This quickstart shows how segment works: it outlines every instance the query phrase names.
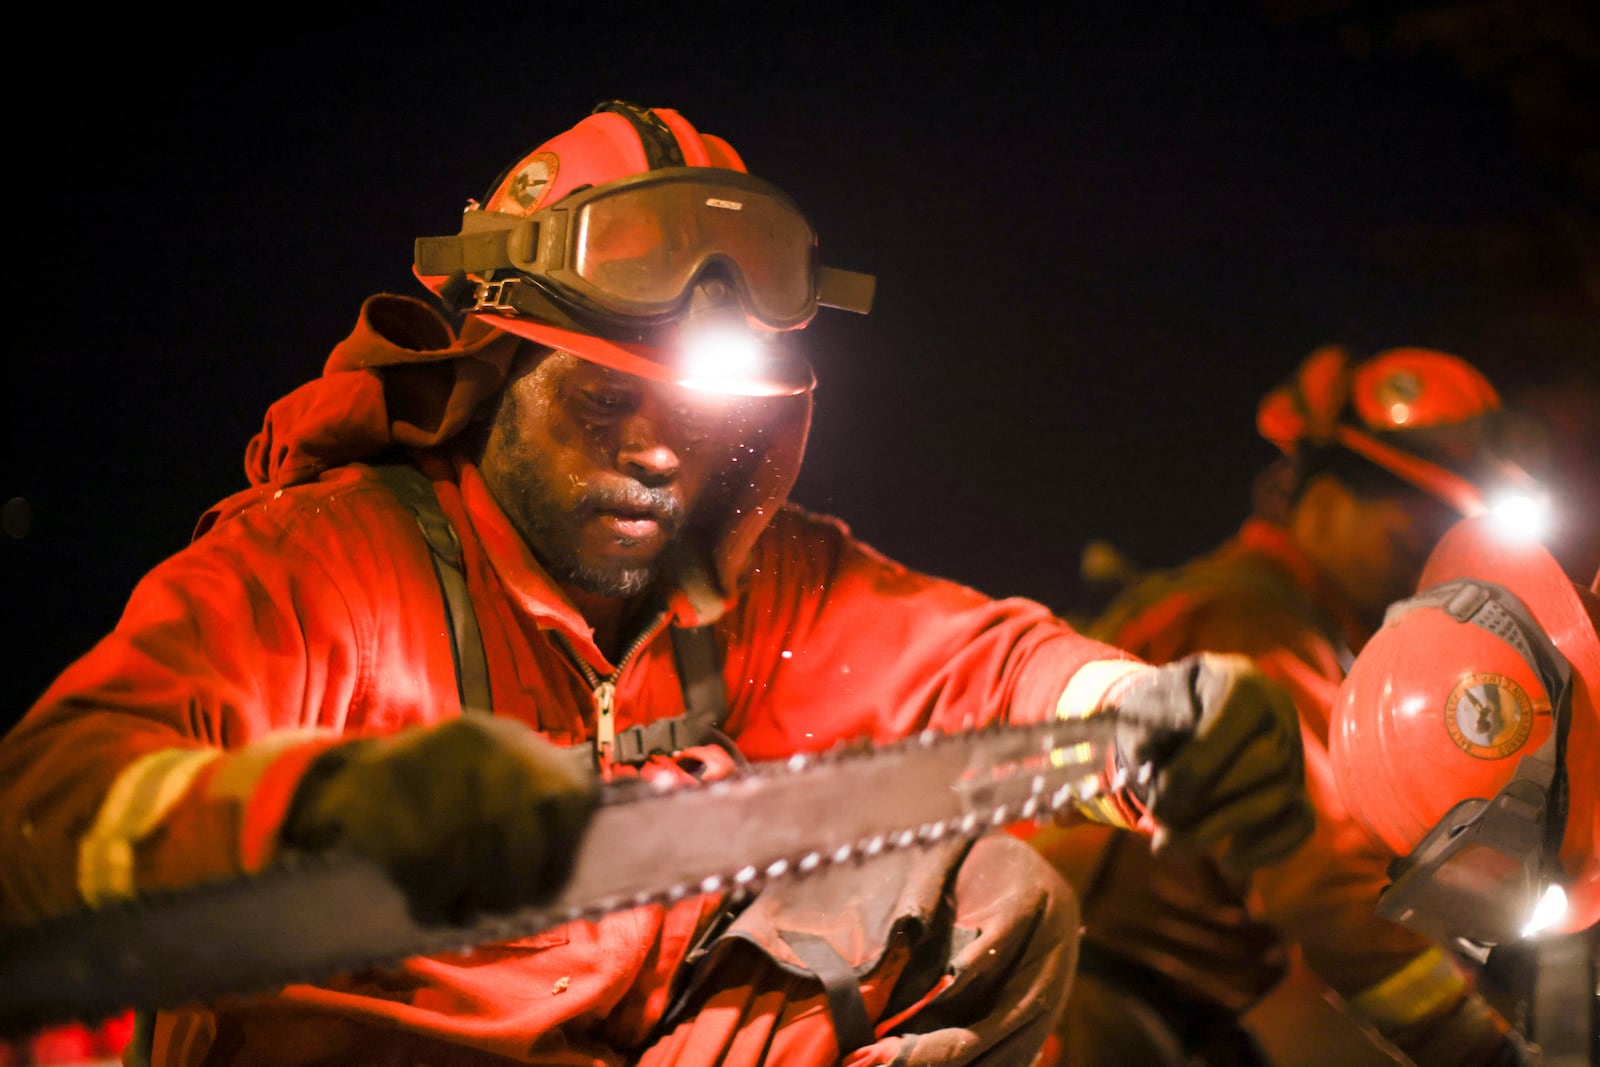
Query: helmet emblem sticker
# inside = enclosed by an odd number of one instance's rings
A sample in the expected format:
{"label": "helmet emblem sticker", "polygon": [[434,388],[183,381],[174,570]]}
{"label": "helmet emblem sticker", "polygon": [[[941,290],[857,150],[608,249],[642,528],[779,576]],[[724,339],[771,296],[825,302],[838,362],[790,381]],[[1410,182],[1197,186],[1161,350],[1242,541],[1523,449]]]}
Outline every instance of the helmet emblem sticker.
{"label": "helmet emblem sticker", "polygon": [[1463,677],[1450,692],[1445,704],[1444,715],[1446,728],[1456,745],[1471,756],[1481,759],[1501,759],[1513,754],[1527,742],[1533,727],[1535,712],[1532,700],[1518,683],[1504,674],[1478,673]]}
{"label": "helmet emblem sticker", "polygon": [[516,202],[527,213],[537,209],[541,201],[554,182],[559,168],[559,160],[554,152],[541,152],[524,161],[518,169],[508,177],[502,188],[505,195]]}
{"label": "helmet emblem sticker", "polygon": [[1376,386],[1377,397],[1381,404],[1388,406],[1398,403],[1412,404],[1420,397],[1423,390],[1420,378],[1410,370],[1398,370],[1384,377]]}

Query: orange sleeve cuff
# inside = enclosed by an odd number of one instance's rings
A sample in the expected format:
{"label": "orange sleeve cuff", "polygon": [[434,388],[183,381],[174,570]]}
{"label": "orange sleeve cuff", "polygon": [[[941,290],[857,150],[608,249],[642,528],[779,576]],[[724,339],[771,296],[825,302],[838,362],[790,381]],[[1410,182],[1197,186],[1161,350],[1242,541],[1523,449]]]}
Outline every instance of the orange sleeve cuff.
{"label": "orange sleeve cuff", "polygon": [[[1093,717],[1115,702],[1115,694],[1136,676],[1153,668],[1139,660],[1099,660],[1085,664],[1069,681],[1058,702],[1056,710],[1057,717],[1065,719]],[[1106,786],[1100,795],[1078,803],[1078,810],[1092,821],[1151,834],[1156,827],[1146,807],[1126,784],[1113,789],[1113,784],[1123,780],[1114,744],[1108,752],[1099,778]]]}
{"label": "orange sleeve cuff", "polygon": [[230,774],[225,769],[212,784],[213,790],[222,789],[230,793],[243,793],[238,842],[240,867],[247,872],[254,872],[265,866],[277,851],[279,830],[287,814],[297,786],[311,763],[325,751],[346,739],[337,735],[319,735],[276,752],[266,762],[237,769],[242,773]]}

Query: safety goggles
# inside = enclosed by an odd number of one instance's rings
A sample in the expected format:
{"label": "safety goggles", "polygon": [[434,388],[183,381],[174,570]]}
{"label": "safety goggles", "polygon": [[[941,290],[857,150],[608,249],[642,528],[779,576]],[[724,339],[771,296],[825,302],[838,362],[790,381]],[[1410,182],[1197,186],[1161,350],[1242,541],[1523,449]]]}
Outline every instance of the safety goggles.
{"label": "safety goggles", "polygon": [[789,330],[805,324],[821,305],[868,312],[875,280],[870,276],[821,266],[817,261],[817,237],[808,220],[782,191],[761,179],[726,169],[681,167],[654,170],[569,194],[553,205],[526,216],[476,210],[465,213],[460,235],[417,239],[415,265],[419,275],[469,275],[481,278],[471,310],[540,315],[552,298],[580,312],[643,327],[676,315],[701,276],[717,271],[733,286],[749,319],[771,330]]}
{"label": "safety goggles", "polygon": [[1511,593],[1492,583],[1462,580],[1443,584],[1391,607],[1390,617],[1423,607],[1438,607],[1459,621],[1482,627],[1508,643],[1531,665],[1551,699],[1556,728],[1538,750],[1521,760],[1512,778],[1490,799],[1470,798],[1452,807],[1408,855],[1389,865],[1390,885],[1382,892],[1376,910],[1379,916],[1407,926],[1481,961],[1491,947],[1524,937],[1546,890],[1559,875],[1558,854],[1565,822],[1565,741],[1570,718],[1570,666]]}

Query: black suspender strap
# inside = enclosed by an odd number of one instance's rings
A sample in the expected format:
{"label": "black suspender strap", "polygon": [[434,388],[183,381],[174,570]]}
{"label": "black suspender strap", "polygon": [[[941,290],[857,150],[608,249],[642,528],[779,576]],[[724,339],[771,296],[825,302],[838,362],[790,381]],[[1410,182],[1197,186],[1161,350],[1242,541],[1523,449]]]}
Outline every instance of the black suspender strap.
{"label": "black suspender strap", "polygon": [[872,1044],[875,1037],[857,976],[846,960],[825,938],[808,932],[780,930],[779,935],[799,959],[817,976],[823,986],[841,1054]]}
{"label": "black suspender strap", "polygon": [[[452,653],[462,709],[491,712],[492,700],[483,641],[462,568],[459,537],[440,507],[430,480],[418,469],[405,463],[372,467],[390,491],[413,514],[427,544],[449,618]],[[613,760],[620,763],[640,763],[654,753],[672,754],[713,738],[727,719],[727,701],[712,625],[669,628],[686,709],[685,714],[617,732]]]}
{"label": "black suspender strap", "polygon": [[685,700],[686,718],[690,720],[692,731],[701,738],[710,730],[720,729],[727,717],[726,693],[711,624],[694,627],[673,627],[669,630]]}
{"label": "black suspender strap", "polygon": [[613,760],[619,763],[640,763],[654,753],[671,754],[709,740],[720,730],[727,718],[726,694],[712,628],[710,624],[696,627],[669,627],[686,710],[685,714],[618,731],[613,752]]}
{"label": "black suspender strap", "polygon": [[456,673],[457,688],[463,710],[486,712],[493,710],[486,658],[476,615],[467,590],[458,535],[440,507],[430,480],[419,470],[407,464],[375,465],[374,470],[394,496],[412,512],[428,546],[435,573],[440,586],[450,626],[451,646]]}

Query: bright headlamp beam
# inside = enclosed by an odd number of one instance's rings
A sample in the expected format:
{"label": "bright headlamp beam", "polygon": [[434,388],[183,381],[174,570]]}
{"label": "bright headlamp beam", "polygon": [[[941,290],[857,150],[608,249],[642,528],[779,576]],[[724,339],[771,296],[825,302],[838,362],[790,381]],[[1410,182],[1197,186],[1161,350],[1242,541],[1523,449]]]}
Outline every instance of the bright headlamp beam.
{"label": "bright headlamp beam", "polygon": [[1551,885],[1544,892],[1535,906],[1532,916],[1522,930],[1522,936],[1527,937],[1552,927],[1563,918],[1567,910],[1567,897],[1562,887],[1558,885]]}
{"label": "bright headlamp beam", "polygon": [[1511,489],[1494,496],[1489,502],[1489,508],[1497,534],[1509,541],[1524,543],[1543,540],[1552,527],[1553,511],[1549,496]]}
{"label": "bright headlamp beam", "polygon": [[741,394],[749,392],[753,380],[760,378],[765,362],[763,345],[753,334],[735,327],[719,327],[694,332],[683,339],[682,363],[686,386],[711,392]]}

